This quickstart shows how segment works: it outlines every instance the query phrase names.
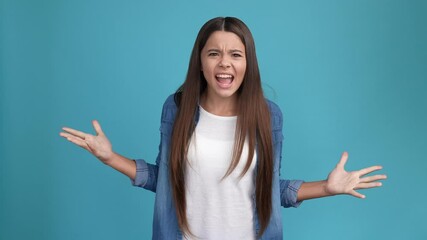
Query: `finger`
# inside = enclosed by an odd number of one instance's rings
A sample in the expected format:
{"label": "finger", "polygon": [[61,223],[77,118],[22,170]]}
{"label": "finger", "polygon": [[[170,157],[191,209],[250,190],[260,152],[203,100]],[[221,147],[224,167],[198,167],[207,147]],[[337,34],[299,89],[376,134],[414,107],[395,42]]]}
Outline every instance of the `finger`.
{"label": "finger", "polygon": [[88,146],[88,145],[85,141],[80,138],[70,135],[66,137],[67,140],[87,150],[91,152],[91,151]]}
{"label": "finger", "polygon": [[383,169],[382,168],[382,166],[373,166],[363,169],[359,170],[358,172],[360,175],[361,176],[368,174],[375,171]]}
{"label": "finger", "polygon": [[70,128],[66,127],[63,127],[62,129],[67,132],[73,134],[71,135],[77,136],[83,139],[85,139],[85,137],[87,134],[83,132]]}
{"label": "finger", "polygon": [[374,176],[370,176],[362,178],[360,180],[361,183],[365,183],[372,182],[385,179],[388,177],[385,175],[376,175]]}
{"label": "finger", "polygon": [[85,141],[89,138],[87,137],[91,135],[86,135],[86,138],[84,139],[78,136],[76,136],[72,134],[64,132],[61,132],[60,135],[61,136],[65,138],[72,138],[70,137],[74,138],[81,139],[79,140]]}
{"label": "finger", "polygon": [[343,153],[339,162],[337,165],[337,167],[344,169],[346,163],[348,159],[348,154],[347,152],[343,152]]}
{"label": "finger", "polygon": [[[92,142],[92,135],[87,134],[85,138],[86,139],[83,139],[77,136],[73,135],[69,133],[63,132],[61,132],[60,135],[61,136],[67,139],[68,140],[73,139],[83,144],[84,142],[87,145],[91,140]],[[80,143],[79,146],[81,145]]]}
{"label": "finger", "polygon": [[60,136],[65,138],[72,137],[77,137],[69,133],[64,132],[60,132]]}
{"label": "finger", "polygon": [[355,197],[363,199],[367,197],[366,196],[357,192],[353,190],[349,193],[349,194]]}
{"label": "finger", "polygon": [[98,121],[97,120],[93,120],[92,123],[95,130],[97,134],[98,135],[102,135],[104,134],[100,125]]}
{"label": "finger", "polygon": [[354,188],[357,189],[365,189],[378,187],[382,186],[382,183],[380,182],[371,182],[369,183],[362,183],[356,184],[358,185]]}

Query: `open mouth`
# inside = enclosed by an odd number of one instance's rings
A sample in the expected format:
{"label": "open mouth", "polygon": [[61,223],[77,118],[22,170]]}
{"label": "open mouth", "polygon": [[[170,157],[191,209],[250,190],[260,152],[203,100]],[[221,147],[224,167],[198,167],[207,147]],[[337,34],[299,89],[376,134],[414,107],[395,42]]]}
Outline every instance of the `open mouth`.
{"label": "open mouth", "polygon": [[215,77],[219,86],[222,88],[227,88],[231,87],[232,83],[234,79],[234,76],[230,74],[216,74]]}

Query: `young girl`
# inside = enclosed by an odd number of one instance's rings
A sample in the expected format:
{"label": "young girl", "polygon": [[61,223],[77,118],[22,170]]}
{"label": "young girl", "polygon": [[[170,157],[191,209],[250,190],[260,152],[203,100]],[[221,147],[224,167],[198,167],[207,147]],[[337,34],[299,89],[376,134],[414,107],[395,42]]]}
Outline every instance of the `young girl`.
{"label": "young girl", "polygon": [[338,164],[325,181],[309,182],[279,179],[282,144],[282,115],[278,106],[264,98],[263,94],[253,38],[247,26],[237,18],[230,17],[210,19],[200,30],[192,51],[186,80],[176,93],[167,98],[162,110],[161,127],[161,139],[158,156],[154,165],[141,160],[131,160],[114,152],[110,143],[97,121],[92,121],[97,136],[64,127],[60,135],[91,153],[101,161],[128,176],[134,185],[156,192],[155,208],[153,223],[153,239],[282,239],[282,227],[280,207],[297,207],[303,200],[341,194],[347,194],[362,198],[366,197],[354,190],[382,186],[378,180],[385,179],[386,175],[363,176],[382,168],[375,166],[352,172],[347,172],[343,169],[349,155],[345,151]]}

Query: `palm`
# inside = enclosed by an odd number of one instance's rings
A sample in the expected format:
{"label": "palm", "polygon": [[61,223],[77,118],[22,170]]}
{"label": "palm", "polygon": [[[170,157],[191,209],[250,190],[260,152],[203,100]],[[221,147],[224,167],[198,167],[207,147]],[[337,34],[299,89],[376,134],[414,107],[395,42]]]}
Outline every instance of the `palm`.
{"label": "palm", "polygon": [[360,189],[364,189],[376,187],[381,186],[381,183],[376,181],[387,178],[383,175],[368,176],[364,177],[365,175],[383,168],[380,166],[374,166],[362,169],[357,171],[347,172],[344,168],[348,158],[348,154],[345,152],[342,156],[340,161],[337,165],[328,176],[327,182],[326,189],[329,193],[333,195],[342,194],[348,194],[357,197],[361,198],[365,198],[365,196],[355,191],[355,190]]}
{"label": "palm", "polygon": [[99,123],[95,119],[92,123],[94,128],[96,132],[96,135],[89,134],[73,129],[65,127],[63,128],[64,132],[61,132],[60,135],[65,138],[69,141],[85,149],[91,153],[103,162],[106,163],[111,156],[113,152],[111,143],[103,132]]}

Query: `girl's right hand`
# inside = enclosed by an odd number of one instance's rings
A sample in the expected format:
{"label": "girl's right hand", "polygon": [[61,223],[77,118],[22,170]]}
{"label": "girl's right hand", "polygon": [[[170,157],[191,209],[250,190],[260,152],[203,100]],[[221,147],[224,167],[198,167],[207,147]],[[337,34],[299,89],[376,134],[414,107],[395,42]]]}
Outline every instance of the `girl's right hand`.
{"label": "girl's right hand", "polygon": [[113,155],[112,145],[102,130],[100,125],[97,120],[93,120],[92,123],[94,128],[96,132],[96,136],[76,130],[71,128],[65,127],[62,128],[63,132],[60,133],[60,136],[64,137],[69,141],[85,149],[95,156],[105,164],[109,165],[109,162]]}

